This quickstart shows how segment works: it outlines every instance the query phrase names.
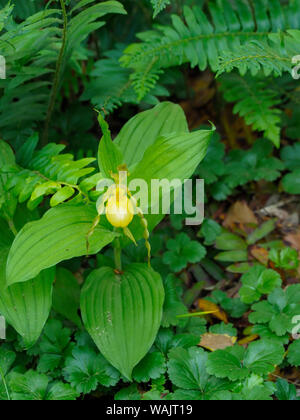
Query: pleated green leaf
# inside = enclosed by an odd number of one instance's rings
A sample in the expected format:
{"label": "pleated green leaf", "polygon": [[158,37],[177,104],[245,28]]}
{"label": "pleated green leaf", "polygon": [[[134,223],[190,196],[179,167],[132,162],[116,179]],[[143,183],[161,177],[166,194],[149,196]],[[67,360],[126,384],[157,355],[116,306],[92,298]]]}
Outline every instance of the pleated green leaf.
{"label": "pleated green leaf", "polygon": [[32,347],[38,339],[46,322],[49,315],[52,303],[52,287],[55,276],[55,269],[53,268],[44,271],[36,278],[25,283],[13,285],[6,288],[5,270],[9,248],[0,250],[0,312],[9,324],[13,326],[16,331],[22,336],[25,347],[28,348]]}
{"label": "pleated green leaf", "polygon": [[177,105],[167,102],[163,102],[156,106],[152,109],[138,114],[134,117],[124,126],[115,140],[115,143],[119,146],[123,153],[124,157],[124,161],[129,167],[134,164],[138,163],[142,159],[147,148],[153,144],[159,136],[174,133],[181,133],[188,132],[188,127],[185,115],[181,107]]}
{"label": "pleated green leaf", "polygon": [[127,267],[122,274],[117,274],[112,268],[106,267],[93,271],[88,278],[83,288],[81,298],[81,308],[84,325],[100,350],[107,360],[124,375],[127,379],[131,380],[133,368],[140,362],[150,349],[154,341],[161,323],[164,297],[164,289],[160,275],[143,264],[134,264]]}
{"label": "pleated green leaf", "polygon": [[[24,282],[36,277],[43,270],[53,266],[62,261],[77,257],[87,255],[86,236],[92,225],[97,214],[95,206],[81,205],[62,205],[47,212],[41,220],[29,223],[19,232],[13,244],[9,254],[7,266],[7,284],[11,285],[15,283]],[[112,242],[116,234],[100,226],[98,226],[90,240],[89,254],[94,254],[98,252],[105,246]]]}
{"label": "pleated green leaf", "polygon": [[165,179],[170,180],[179,179],[183,182],[191,177],[199,164],[204,158],[213,133],[215,128],[212,130],[200,130],[190,133],[178,133],[159,137],[154,144],[150,146],[132,174],[132,179],[145,179],[150,187],[152,179]]}

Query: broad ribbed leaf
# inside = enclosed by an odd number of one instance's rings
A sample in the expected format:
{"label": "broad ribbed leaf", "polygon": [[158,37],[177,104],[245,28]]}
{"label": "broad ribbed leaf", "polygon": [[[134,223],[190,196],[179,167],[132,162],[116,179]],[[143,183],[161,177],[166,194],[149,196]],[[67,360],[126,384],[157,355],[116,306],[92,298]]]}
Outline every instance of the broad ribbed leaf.
{"label": "broad ribbed leaf", "polygon": [[44,271],[36,278],[25,283],[19,284],[15,284],[6,288],[5,270],[9,248],[0,251],[0,312],[5,318],[8,323],[13,326],[16,331],[22,336],[26,348],[33,346],[38,339],[46,322],[50,312],[52,301],[52,287],[55,276],[55,269],[49,269]]}
{"label": "broad ribbed leaf", "polygon": [[[97,214],[94,206],[82,205],[62,205],[47,212],[41,220],[29,223],[23,228],[17,236],[10,250],[7,267],[7,284],[10,285],[20,282],[24,282],[36,277],[43,270],[53,266],[62,261],[77,257],[87,255],[86,236],[92,225]],[[89,254],[94,254],[98,252],[115,238],[116,234],[99,226],[98,226],[90,240]]]}
{"label": "broad ribbed leaf", "polygon": [[153,179],[166,179],[168,180],[179,179],[183,182],[191,177],[199,164],[204,158],[214,130],[201,130],[190,133],[180,133],[159,137],[147,150],[143,158],[132,173],[132,179],[144,179],[150,186]]}
{"label": "broad ribbed leaf", "polygon": [[127,379],[131,380],[133,368],[139,363],[149,350],[155,339],[161,322],[164,297],[164,290],[160,275],[143,264],[134,264],[127,267],[122,274],[117,274],[112,268],[104,267],[91,273],[82,291],[81,302],[82,315],[85,326],[101,352],[113,366],[117,368]]}
{"label": "broad ribbed leaf", "polygon": [[140,113],[131,119],[122,129],[115,141],[122,151],[124,156],[124,162],[129,166],[137,163],[142,159],[147,148],[153,144],[159,136],[174,133],[184,133],[188,132],[188,127],[185,115],[181,107],[177,105],[167,102],[165,102],[158,105],[151,110]]}

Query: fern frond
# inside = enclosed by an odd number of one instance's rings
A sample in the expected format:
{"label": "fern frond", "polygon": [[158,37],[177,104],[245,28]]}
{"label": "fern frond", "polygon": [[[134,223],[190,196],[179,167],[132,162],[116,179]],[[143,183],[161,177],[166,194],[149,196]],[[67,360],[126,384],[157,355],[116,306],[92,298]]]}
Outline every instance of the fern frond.
{"label": "fern frond", "polygon": [[11,136],[14,137],[14,129],[25,127],[27,122],[40,121],[44,118],[49,94],[48,86],[48,82],[42,80],[44,76],[51,72],[51,68],[56,59],[55,54],[59,44],[59,30],[57,26],[61,23],[57,9],[49,9],[35,14],[21,23],[5,24],[4,29],[0,37],[0,54],[4,56],[6,60],[7,72],[7,80],[1,80],[2,95],[0,101],[0,132],[5,129],[6,133],[11,129]]}
{"label": "fern frond", "polygon": [[78,201],[89,200],[88,191],[95,187],[99,179],[98,174],[86,179],[86,176],[95,171],[95,168],[90,166],[95,160],[94,158],[85,158],[75,161],[73,155],[69,154],[61,154],[65,146],[52,143],[40,150],[36,150],[38,142],[38,136],[34,135],[22,146],[17,155],[18,161],[18,165],[8,167],[0,168],[0,171],[8,177],[5,187],[6,191],[10,193],[18,199],[19,203],[23,203],[28,201],[27,206],[31,210],[37,207],[43,200],[46,196],[52,196],[50,203],[51,207],[72,199]]}
{"label": "fern frond", "polygon": [[254,76],[258,74],[262,69],[266,77],[273,73],[276,76],[281,76],[285,72],[291,72],[293,65],[292,61],[293,57],[299,54],[300,34],[300,30],[291,30],[283,35],[274,35],[270,37],[269,43],[261,43],[254,41],[238,48],[236,51],[226,52],[220,58],[217,76],[225,72],[230,72],[236,69],[243,75],[248,71]]}
{"label": "fern frond", "polygon": [[[16,134],[16,129],[25,128],[45,119],[46,115],[49,123],[55,103],[56,92],[61,87],[65,70],[69,66],[81,45],[91,32],[101,27],[105,23],[100,19],[108,13],[126,13],[121,3],[114,1],[102,2],[96,5],[94,0],[88,1],[84,0],[79,2],[70,12],[67,30],[67,38],[62,38],[62,31],[63,23],[60,10],[49,8],[31,15],[24,21],[20,23],[15,22],[12,17],[8,18],[13,12],[9,2],[0,12],[0,29],[3,25],[3,30],[0,35],[0,55],[5,56],[7,68],[7,80],[1,80],[0,117],[0,134],[3,130],[10,135],[5,139],[13,139]],[[59,56],[61,63],[56,68],[51,94],[49,94],[49,74],[55,71],[55,65],[58,61]],[[24,8],[23,13],[27,13]]]}
{"label": "fern frond", "polygon": [[[117,49],[105,53],[106,57],[96,62],[93,70],[90,75],[90,79],[85,85],[85,90],[80,99],[86,101],[91,101],[98,110],[104,110],[108,114],[119,107],[124,103],[138,104],[139,102],[134,86],[135,81],[132,75],[132,71],[127,68],[121,67],[119,60],[122,54],[124,47],[123,45],[117,45]],[[148,104],[153,105],[159,103],[155,96],[169,96],[169,93],[165,86],[157,85],[156,82],[158,76],[151,71],[147,78],[141,78],[142,82],[149,92],[143,97],[143,101]],[[166,80],[166,84],[170,84],[174,81]],[[151,84],[155,86],[151,90]]]}
{"label": "fern frond", "polygon": [[169,4],[170,6],[171,0],[151,0],[152,8],[153,6],[154,13],[153,17],[156,18],[160,12],[162,12]]}
{"label": "fern frond", "polygon": [[140,72],[139,71],[135,72],[131,75],[131,79],[136,92],[138,93],[138,101],[141,101],[147,94],[149,92],[154,88],[158,81],[163,71],[155,66],[156,59],[154,59],[147,68]]}
{"label": "fern frond", "polygon": [[[35,0],[33,1],[16,1],[14,2],[14,6],[13,15],[19,18],[20,19],[27,19],[28,17],[33,15],[43,8],[44,4],[43,6],[44,1],[42,0]],[[7,4],[7,0],[0,0],[0,8],[4,8]]]}
{"label": "fern frond", "polygon": [[281,95],[275,90],[270,87],[269,79],[254,78],[250,76],[243,77],[234,73],[221,76],[221,89],[224,93],[225,100],[229,102],[235,103],[234,109],[234,113],[238,114],[245,119],[246,124],[252,126],[253,130],[263,131],[265,137],[272,141],[278,148],[280,144],[280,126],[282,111],[275,106],[281,104]]}
{"label": "fern frond", "polygon": [[122,53],[122,47],[117,49],[112,51],[108,51],[105,55],[106,57],[96,62],[90,76],[90,80],[86,83],[84,92],[80,99],[85,101],[88,100],[98,109],[104,109],[107,114],[127,102],[136,103],[136,95],[132,87],[132,82],[130,79],[131,70],[120,66],[119,59]]}
{"label": "fern frond", "polygon": [[14,7],[11,5],[10,1],[5,4],[2,5],[3,8],[0,11],[0,30],[1,32],[5,25],[5,23],[6,21],[11,14],[12,14],[13,10]]}
{"label": "fern frond", "polygon": [[[292,0],[288,6],[281,6],[279,0],[235,0],[231,2],[224,0],[217,0],[208,4],[208,14],[199,7],[184,7],[184,20],[176,15],[171,16],[172,26],[156,25],[153,30],[138,35],[142,42],[130,45],[125,51],[121,61],[124,66],[133,69],[137,75],[135,80],[137,85],[137,79],[144,77],[142,72],[150,72],[149,67],[153,62],[153,67],[161,69],[180,65],[184,63],[190,63],[192,67],[198,66],[201,70],[205,70],[209,64],[213,71],[218,70],[219,58],[224,51],[234,51],[246,43],[253,40],[268,42],[270,35],[282,30],[297,28],[300,17],[300,0]],[[137,92],[141,96],[143,92]]]}
{"label": "fern frond", "polygon": [[122,4],[117,1],[107,1],[92,5],[82,10],[75,15],[76,12],[88,4],[94,2],[94,0],[89,1],[83,0],[78,3],[71,11],[70,13],[72,17],[68,22],[67,35],[67,43],[64,60],[67,61],[76,47],[90,35],[94,31],[105,25],[105,21],[99,20],[109,13],[115,14],[127,14]]}

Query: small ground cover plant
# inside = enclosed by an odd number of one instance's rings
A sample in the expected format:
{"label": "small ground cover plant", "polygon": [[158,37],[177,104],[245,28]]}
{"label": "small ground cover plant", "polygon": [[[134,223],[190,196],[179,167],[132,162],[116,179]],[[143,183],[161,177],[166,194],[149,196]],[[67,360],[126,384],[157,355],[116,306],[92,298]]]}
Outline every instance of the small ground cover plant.
{"label": "small ground cover plant", "polygon": [[300,0],[280,1],[242,0],[226,1],[113,1],[73,0],[16,2],[0,0],[0,400],[133,400],[138,401],[300,400],[300,247],[299,196],[300,192],[299,101],[299,44]]}

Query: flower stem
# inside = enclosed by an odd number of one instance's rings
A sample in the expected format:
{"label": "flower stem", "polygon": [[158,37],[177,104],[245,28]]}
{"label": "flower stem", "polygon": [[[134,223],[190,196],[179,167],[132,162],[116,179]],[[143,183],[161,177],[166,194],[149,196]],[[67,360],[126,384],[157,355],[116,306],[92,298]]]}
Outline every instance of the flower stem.
{"label": "flower stem", "polygon": [[15,237],[18,233],[18,232],[16,228],[13,220],[11,218],[9,221],[8,219],[8,224],[10,229],[14,235]]}
{"label": "flower stem", "polygon": [[114,255],[116,271],[117,270],[121,272],[122,270],[122,252],[121,248],[120,239],[118,238],[116,238],[114,242]]}

